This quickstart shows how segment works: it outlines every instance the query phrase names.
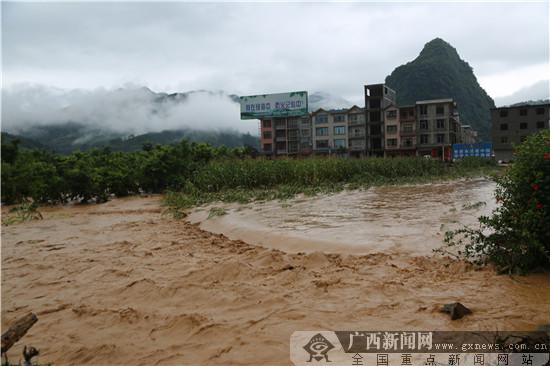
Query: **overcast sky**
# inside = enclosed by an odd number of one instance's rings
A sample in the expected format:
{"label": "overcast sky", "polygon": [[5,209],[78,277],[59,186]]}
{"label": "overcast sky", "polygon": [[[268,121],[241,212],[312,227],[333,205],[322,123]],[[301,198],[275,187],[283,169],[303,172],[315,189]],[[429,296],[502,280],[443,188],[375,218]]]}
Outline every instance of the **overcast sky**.
{"label": "overcast sky", "polygon": [[223,3],[215,4],[174,2],[168,3],[2,3],[3,79],[4,89],[23,82],[72,89],[116,88],[127,83],[147,86],[156,91],[185,91],[197,89],[223,90],[240,95],[298,90],[325,91],[345,98],[354,103],[362,104],[363,83],[381,82],[394,68],[415,58],[425,43],[438,36],[451,43],[472,67],[480,83],[493,98],[507,96],[549,77],[549,4],[543,1],[536,3],[265,3]]}

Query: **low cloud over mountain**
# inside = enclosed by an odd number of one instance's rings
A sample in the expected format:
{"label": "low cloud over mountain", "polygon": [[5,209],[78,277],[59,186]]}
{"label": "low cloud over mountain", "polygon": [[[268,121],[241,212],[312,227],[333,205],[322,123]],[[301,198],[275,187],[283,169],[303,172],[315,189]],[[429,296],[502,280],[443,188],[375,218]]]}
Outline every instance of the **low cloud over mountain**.
{"label": "low cloud over mountain", "polygon": [[240,132],[257,132],[257,124],[253,121],[241,121],[239,106],[236,102],[236,96],[229,95],[224,92],[198,91],[171,94],[163,93],[156,93],[145,87],[128,86],[116,89],[74,90],[63,90],[40,85],[17,85],[3,91],[2,130],[19,134],[32,126],[45,126],[62,124],[73,122],[85,125],[92,128],[127,134],[139,134],[156,131],[182,129],[213,130],[236,130]]}
{"label": "low cloud over mountain", "polygon": [[503,106],[512,104],[520,102],[528,101],[545,100],[550,99],[550,80],[541,80],[527,87],[521,89],[510,95],[502,97],[495,98],[495,104],[498,106]]}

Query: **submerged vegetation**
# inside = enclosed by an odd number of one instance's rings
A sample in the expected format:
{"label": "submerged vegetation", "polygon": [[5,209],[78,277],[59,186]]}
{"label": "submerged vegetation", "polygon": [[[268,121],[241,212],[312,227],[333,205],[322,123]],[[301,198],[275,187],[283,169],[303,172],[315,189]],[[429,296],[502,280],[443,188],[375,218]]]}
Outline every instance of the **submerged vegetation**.
{"label": "submerged vegetation", "polygon": [[10,209],[8,215],[3,215],[2,220],[2,224],[6,225],[10,225],[33,220],[39,220],[44,219],[42,215],[38,210],[38,204],[35,202],[27,201]]}
{"label": "submerged vegetation", "polygon": [[496,166],[492,160],[480,158],[467,158],[453,164],[449,164],[433,159],[403,157],[387,159],[376,158],[353,159],[334,157],[312,157],[305,159],[279,159],[275,160],[257,159],[234,159],[212,160],[201,169],[178,191],[169,191],[165,198],[167,205],[181,210],[215,201],[244,203],[256,200],[288,199],[298,194],[311,195],[336,192],[346,189],[356,189],[379,185],[418,183],[423,183],[464,177],[484,175],[496,172]]}
{"label": "submerged vegetation", "polygon": [[445,240],[448,246],[456,246],[463,248],[459,254],[476,263],[481,264],[489,262],[494,263],[501,272],[514,273],[524,273],[550,266],[550,131],[545,131],[531,136],[523,143],[516,147],[515,163],[501,176],[497,178],[496,200],[501,204],[493,211],[492,215],[479,217],[479,228],[465,228],[447,233]]}

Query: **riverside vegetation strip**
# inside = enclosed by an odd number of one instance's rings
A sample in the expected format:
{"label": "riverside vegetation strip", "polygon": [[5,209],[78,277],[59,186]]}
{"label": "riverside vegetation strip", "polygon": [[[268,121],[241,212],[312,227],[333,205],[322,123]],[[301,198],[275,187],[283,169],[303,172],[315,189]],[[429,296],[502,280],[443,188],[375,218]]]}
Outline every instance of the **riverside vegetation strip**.
{"label": "riverside vegetation strip", "polygon": [[380,185],[426,183],[468,177],[498,174],[498,168],[492,160],[481,158],[466,158],[453,164],[444,163],[433,159],[403,157],[390,159],[376,158],[350,159],[335,157],[313,157],[305,159],[280,159],[276,160],[254,159],[242,159],[216,160],[209,163],[194,176],[178,191],[168,191],[165,197],[165,203],[176,216],[182,216],[185,209],[215,201],[244,203],[257,200],[289,199],[298,194],[309,196],[322,193],[333,193],[348,189],[357,189]]}
{"label": "riverside vegetation strip", "polygon": [[495,169],[494,161],[477,158],[464,159],[454,164],[447,164],[436,160],[420,158],[372,158],[356,159],[337,157],[313,157],[302,159],[284,159],[270,160],[252,157],[252,150],[248,148],[215,148],[203,143],[193,143],[183,140],[177,144],[152,146],[145,144],[143,150],[125,153],[102,149],[63,155],[40,150],[19,149],[16,140],[2,145],[2,203],[9,204],[23,202],[29,198],[38,203],[60,203],[77,200],[83,202],[105,202],[112,195],[119,197],[142,193],[182,192],[179,194],[169,193],[167,201],[173,207],[186,207],[214,200],[239,201],[253,197],[257,199],[284,198],[299,193],[309,194],[382,184],[412,183],[484,174]]}

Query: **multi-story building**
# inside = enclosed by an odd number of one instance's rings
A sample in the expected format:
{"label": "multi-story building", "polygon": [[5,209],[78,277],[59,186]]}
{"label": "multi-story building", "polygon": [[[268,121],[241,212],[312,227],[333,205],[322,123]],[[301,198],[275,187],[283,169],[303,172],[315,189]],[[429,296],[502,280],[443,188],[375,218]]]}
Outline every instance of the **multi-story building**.
{"label": "multi-story building", "polygon": [[315,153],[327,154],[343,151],[348,149],[348,109],[340,109],[326,110],[321,108],[311,114],[313,149]]}
{"label": "multi-story building", "polygon": [[364,156],[366,153],[366,125],[365,112],[364,108],[360,108],[356,106],[354,106],[349,109],[347,113],[348,117],[348,150],[350,155],[355,156]]}
{"label": "multi-story building", "polygon": [[417,154],[421,156],[429,155],[435,158],[451,159],[451,148],[452,144],[460,142],[461,130],[456,103],[452,98],[446,99],[442,99],[419,101],[416,102],[417,128]]}
{"label": "multi-story building", "polygon": [[542,104],[495,108],[491,109],[492,131],[493,149],[497,160],[509,161],[513,160],[513,149],[514,145],[521,143],[528,135],[544,129],[549,129],[550,113],[550,103],[542,103]]}
{"label": "multi-story building", "polygon": [[306,115],[301,117],[296,117],[280,118],[276,117],[263,119],[261,120],[260,131],[261,135],[260,140],[262,153],[268,155],[293,155],[300,154],[304,155],[312,152],[311,127],[310,117]]}
{"label": "multi-story building", "polygon": [[416,155],[416,110],[415,106],[407,106],[399,107],[392,105],[385,109],[384,114],[385,112],[385,156],[405,156]]}
{"label": "multi-story building", "polygon": [[417,142],[416,135],[416,109],[415,104],[411,106],[403,106],[399,108],[399,125],[400,147],[400,154],[408,156],[412,155],[416,155],[416,146]]}
{"label": "multi-story building", "polygon": [[[456,103],[452,98],[420,101],[413,105],[397,107],[395,103],[396,92],[382,84],[365,85],[365,97],[366,109],[355,106],[348,109],[319,109],[307,116],[282,118],[278,117],[261,119],[260,139],[262,152],[267,155],[306,155],[314,152],[318,154],[347,153],[354,156],[394,156],[427,155],[437,158],[450,159],[452,143],[477,143],[477,133],[468,125],[460,125]],[[548,104],[538,107],[521,118],[532,115],[531,122],[526,121],[518,124],[521,131],[531,127],[537,129],[544,125],[548,128]],[[505,125],[505,130],[492,131],[503,135],[501,141],[509,141],[505,148],[512,150],[510,143],[515,142],[513,137],[506,137],[504,132],[510,132]],[[502,108],[493,110],[493,121],[497,118],[506,118],[507,113]]]}
{"label": "multi-story building", "polygon": [[394,105],[390,105],[383,111],[384,115],[385,136],[385,140],[384,144],[385,148],[385,156],[395,156],[400,155],[400,137],[399,130],[400,126],[399,115],[399,108]]}
{"label": "multi-story building", "polygon": [[384,156],[384,141],[385,137],[384,128],[384,111],[388,106],[396,104],[396,95],[395,91],[384,84],[373,84],[364,86],[365,94],[365,116],[367,129],[366,144],[367,154],[371,156]]}

